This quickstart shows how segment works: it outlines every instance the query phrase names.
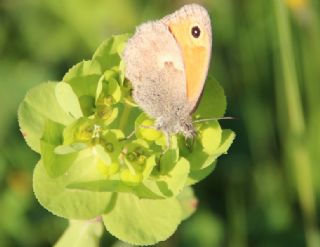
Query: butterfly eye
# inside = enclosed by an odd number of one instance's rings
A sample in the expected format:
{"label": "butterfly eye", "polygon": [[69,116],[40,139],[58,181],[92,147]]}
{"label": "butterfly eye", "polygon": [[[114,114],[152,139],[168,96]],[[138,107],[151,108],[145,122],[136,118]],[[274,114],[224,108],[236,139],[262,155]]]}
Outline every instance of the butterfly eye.
{"label": "butterfly eye", "polygon": [[191,33],[194,38],[198,38],[200,36],[201,32],[199,27],[197,26],[193,26],[191,30]]}

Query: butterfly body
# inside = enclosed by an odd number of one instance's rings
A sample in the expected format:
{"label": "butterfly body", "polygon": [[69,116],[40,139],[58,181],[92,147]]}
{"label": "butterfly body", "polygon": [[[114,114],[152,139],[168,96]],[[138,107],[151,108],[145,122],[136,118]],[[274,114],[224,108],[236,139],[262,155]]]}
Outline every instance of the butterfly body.
{"label": "butterfly body", "polygon": [[[181,133],[187,137],[191,137],[195,133],[193,128],[191,115],[197,104],[202,92],[209,65],[211,50],[211,28],[209,16],[204,8],[198,5],[187,5],[172,14],[167,16],[160,20],[148,22],[139,26],[133,36],[128,42],[124,51],[123,56],[126,68],[125,73],[126,77],[130,80],[133,86],[133,97],[136,102],[147,114],[156,119],[156,127],[168,134]],[[194,27],[198,28],[199,33],[195,32]],[[199,35],[196,39],[193,34]]]}

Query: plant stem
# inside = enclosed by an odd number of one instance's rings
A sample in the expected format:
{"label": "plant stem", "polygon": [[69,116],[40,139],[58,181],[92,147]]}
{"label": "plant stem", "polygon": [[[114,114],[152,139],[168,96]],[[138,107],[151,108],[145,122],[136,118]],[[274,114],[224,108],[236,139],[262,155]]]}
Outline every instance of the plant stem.
{"label": "plant stem", "polygon": [[320,246],[316,218],[316,212],[314,190],[312,179],[311,165],[308,151],[305,144],[306,130],[303,113],[301,97],[299,93],[299,88],[293,48],[291,30],[289,20],[288,12],[283,0],[273,0],[276,17],[281,64],[283,74],[282,83],[282,91],[278,85],[276,88],[278,96],[278,107],[287,110],[279,115],[286,127],[286,131],[283,145],[287,153],[288,162],[293,164],[293,168],[296,180],[297,191],[300,205],[302,210],[307,246],[312,247]]}
{"label": "plant stem", "polygon": [[120,120],[119,127],[119,128],[123,130],[125,127],[125,125],[128,121],[129,117],[132,107],[126,105],[124,109]]}

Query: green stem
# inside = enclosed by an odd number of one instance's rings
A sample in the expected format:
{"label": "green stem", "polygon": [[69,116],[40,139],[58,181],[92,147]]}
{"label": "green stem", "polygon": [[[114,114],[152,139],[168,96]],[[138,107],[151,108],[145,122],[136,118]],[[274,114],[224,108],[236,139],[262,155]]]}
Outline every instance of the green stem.
{"label": "green stem", "polygon": [[62,247],[77,246],[81,247],[88,246],[96,247],[100,246],[100,240],[104,232],[104,228],[102,223],[102,219],[100,217],[90,220],[69,220],[69,225],[63,234],[60,238],[54,245],[54,247]]}
{"label": "green stem", "polygon": [[129,117],[132,107],[126,104],[121,117],[119,125],[119,129],[123,130],[125,127],[125,125],[128,121]]}
{"label": "green stem", "polygon": [[283,0],[273,0],[274,5],[277,25],[281,64],[283,76],[282,83],[282,91],[280,86],[276,87],[278,96],[281,95],[283,97],[278,97],[278,108],[287,111],[281,113],[280,117],[284,124],[286,124],[285,143],[283,143],[288,155],[288,161],[292,163],[296,181],[299,200],[303,215],[307,246],[312,247],[320,246],[316,218],[315,195],[312,180],[312,174],[310,160],[308,151],[304,143],[306,136],[306,130],[303,113],[301,97],[299,93],[299,87],[292,42],[292,38],[289,20],[288,11]]}

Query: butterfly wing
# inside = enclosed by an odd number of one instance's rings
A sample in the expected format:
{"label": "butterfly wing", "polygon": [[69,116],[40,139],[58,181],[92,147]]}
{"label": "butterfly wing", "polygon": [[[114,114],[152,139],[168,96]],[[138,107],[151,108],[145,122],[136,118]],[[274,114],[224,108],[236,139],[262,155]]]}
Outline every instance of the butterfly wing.
{"label": "butterfly wing", "polygon": [[[200,99],[208,71],[210,61],[212,44],[212,38],[210,18],[205,8],[196,4],[191,4],[183,7],[179,10],[170,15],[166,16],[162,20],[168,27],[170,31],[175,38],[182,52],[182,53],[186,75],[187,97],[190,108],[190,112],[195,109]],[[198,36],[193,36],[192,29],[194,28],[198,29]]]}
{"label": "butterfly wing", "polygon": [[186,81],[184,65],[181,51],[174,38],[165,24],[159,21],[142,24],[137,30],[133,37],[129,40],[123,54],[126,70],[126,76],[131,82],[133,86],[133,97],[140,107],[148,114],[155,118],[164,118],[164,120],[177,116],[186,103],[187,99],[186,88]]}

